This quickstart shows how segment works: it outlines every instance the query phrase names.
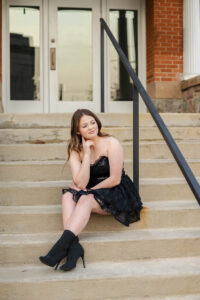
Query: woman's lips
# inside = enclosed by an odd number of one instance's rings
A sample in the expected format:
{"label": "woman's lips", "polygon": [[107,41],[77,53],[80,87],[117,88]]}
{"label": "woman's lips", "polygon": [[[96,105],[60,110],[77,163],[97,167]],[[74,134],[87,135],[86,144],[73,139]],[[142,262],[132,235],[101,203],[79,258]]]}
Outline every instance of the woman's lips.
{"label": "woman's lips", "polygon": [[93,130],[88,133],[91,134],[95,132],[95,130]]}

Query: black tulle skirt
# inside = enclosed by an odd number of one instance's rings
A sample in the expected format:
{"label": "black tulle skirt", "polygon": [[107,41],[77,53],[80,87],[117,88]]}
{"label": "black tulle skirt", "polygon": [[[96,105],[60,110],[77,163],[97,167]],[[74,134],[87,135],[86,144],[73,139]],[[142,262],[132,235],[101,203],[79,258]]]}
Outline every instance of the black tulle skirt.
{"label": "black tulle skirt", "polygon": [[126,226],[129,226],[129,224],[140,220],[140,212],[143,207],[139,194],[133,182],[127,174],[123,170],[120,184],[115,186],[111,188],[102,188],[93,190],[92,188],[88,188],[86,191],[82,190],[78,191],[70,188],[63,189],[62,192],[63,194],[69,192],[73,194],[73,200],[77,203],[81,196],[84,195],[92,194],[103,210],[112,214],[118,221]]}

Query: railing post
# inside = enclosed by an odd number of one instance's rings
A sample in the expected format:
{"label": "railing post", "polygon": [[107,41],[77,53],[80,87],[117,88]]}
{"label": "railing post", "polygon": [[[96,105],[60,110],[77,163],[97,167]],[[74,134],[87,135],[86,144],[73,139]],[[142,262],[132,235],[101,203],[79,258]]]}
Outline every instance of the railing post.
{"label": "railing post", "polygon": [[138,91],[134,83],[133,86],[133,180],[136,187],[139,193],[139,106],[138,95]]}
{"label": "railing post", "polygon": [[105,111],[104,106],[104,29],[102,23],[101,24],[101,44],[100,46],[101,50],[100,48],[101,54],[101,112],[104,112]]}

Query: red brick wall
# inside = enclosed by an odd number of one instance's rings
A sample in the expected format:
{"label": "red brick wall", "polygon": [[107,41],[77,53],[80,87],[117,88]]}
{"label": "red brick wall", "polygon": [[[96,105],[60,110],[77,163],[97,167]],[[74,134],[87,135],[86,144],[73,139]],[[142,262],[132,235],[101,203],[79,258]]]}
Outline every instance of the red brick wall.
{"label": "red brick wall", "polygon": [[147,84],[154,82],[166,83],[167,82],[179,82],[181,74],[183,71],[183,0],[146,0],[146,22],[147,26],[146,30],[147,34]]}

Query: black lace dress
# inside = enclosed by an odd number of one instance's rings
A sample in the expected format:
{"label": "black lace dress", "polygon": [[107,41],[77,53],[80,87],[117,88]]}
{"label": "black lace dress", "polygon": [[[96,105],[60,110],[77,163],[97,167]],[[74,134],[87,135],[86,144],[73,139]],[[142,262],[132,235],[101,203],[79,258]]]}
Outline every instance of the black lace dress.
{"label": "black lace dress", "polygon": [[96,162],[90,166],[90,179],[85,191],[82,190],[78,191],[71,188],[66,188],[62,190],[62,193],[71,192],[73,195],[73,199],[76,203],[82,195],[93,194],[94,198],[98,202],[102,209],[112,214],[118,221],[127,226],[129,226],[129,224],[140,220],[140,211],[143,207],[140,197],[136,188],[133,182],[127,174],[126,175],[123,167],[122,172],[121,180],[120,184],[115,186],[111,188],[103,188],[92,190],[92,187],[96,185],[110,176],[110,172],[109,163],[108,157],[104,156],[100,156]]}

